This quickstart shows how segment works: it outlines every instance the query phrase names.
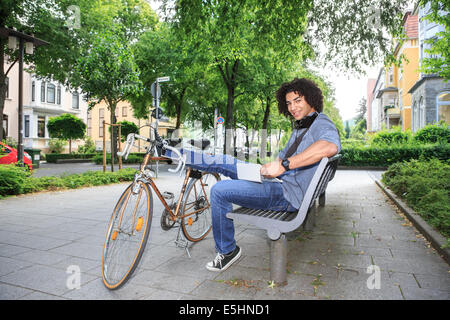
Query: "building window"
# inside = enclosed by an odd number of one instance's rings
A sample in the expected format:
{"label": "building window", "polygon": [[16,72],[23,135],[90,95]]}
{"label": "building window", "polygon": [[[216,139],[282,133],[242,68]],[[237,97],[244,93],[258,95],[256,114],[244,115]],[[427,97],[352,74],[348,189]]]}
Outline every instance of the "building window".
{"label": "building window", "polygon": [[126,106],[122,108],[122,116],[125,117],[127,116],[127,107]]}
{"label": "building window", "polygon": [[90,137],[92,133],[92,116],[91,111],[88,111],[87,114],[87,136]]}
{"label": "building window", "polygon": [[47,87],[47,102],[50,103],[55,103],[55,85],[51,84],[48,84]]}
{"label": "building window", "polygon": [[61,86],[58,86],[57,89],[57,95],[56,97],[58,106],[59,105],[61,105]]}
{"label": "building window", "polygon": [[45,117],[43,116],[38,116],[38,137],[43,138],[45,138]]}
{"label": "building window", "polygon": [[42,82],[41,85],[41,102],[45,102],[45,82]]}
{"label": "building window", "polygon": [[388,73],[388,81],[390,85],[393,84],[394,80],[393,68],[391,67],[390,66]]}
{"label": "building window", "polygon": [[419,111],[418,124],[418,128],[422,128],[425,124],[425,111],[424,100],[422,96],[419,101]]}
{"label": "building window", "polygon": [[72,95],[72,108],[77,109],[79,109],[79,94],[78,92],[74,92]]}
{"label": "building window", "polygon": [[30,117],[29,115],[25,115],[24,118],[24,135],[25,137],[29,137],[30,135]]}
{"label": "building window", "polygon": [[3,114],[3,136],[6,140],[6,138],[8,134],[8,116],[5,114]]}
{"label": "building window", "polygon": [[35,101],[35,81],[32,81],[32,95],[31,100],[34,101]]}
{"label": "building window", "polygon": [[5,81],[6,87],[5,98],[9,98],[9,78],[7,77],[6,76]]}
{"label": "building window", "polygon": [[412,117],[413,127],[413,131],[417,131],[419,128],[419,122],[418,124],[419,116],[419,112],[417,104],[417,102],[414,102],[412,110]]}
{"label": "building window", "polygon": [[437,112],[438,110],[437,120],[438,122],[443,121],[448,125],[449,123],[450,125],[450,92],[444,92],[440,94],[439,94],[437,98]]}
{"label": "building window", "polygon": [[99,137],[103,137],[103,128],[104,112],[104,108],[100,108],[99,111]]}

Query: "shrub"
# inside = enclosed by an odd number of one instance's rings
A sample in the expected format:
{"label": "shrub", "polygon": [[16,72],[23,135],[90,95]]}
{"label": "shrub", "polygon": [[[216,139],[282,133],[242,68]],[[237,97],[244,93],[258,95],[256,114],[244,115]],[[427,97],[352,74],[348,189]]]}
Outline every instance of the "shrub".
{"label": "shrub", "polygon": [[401,131],[401,127],[395,127],[390,130],[383,130],[376,133],[372,136],[370,143],[372,145],[383,145],[402,144],[406,144],[412,140],[412,135],[410,131]]}
{"label": "shrub", "polygon": [[58,159],[90,159],[94,158],[97,154],[98,153],[88,153],[77,154],[71,153],[73,154],[47,154],[46,157],[46,161],[50,163],[56,163]]}
{"label": "shrub", "polygon": [[428,125],[421,129],[416,132],[413,139],[419,143],[438,143],[436,142],[445,143],[450,143],[450,130],[444,122],[440,124],[436,124]]}
{"label": "shrub", "polygon": [[395,163],[423,157],[423,159],[430,159],[435,158],[443,160],[446,160],[450,158],[450,145],[416,145],[411,144],[407,145],[380,146],[354,147],[348,148],[344,147],[341,151],[342,157],[340,161],[340,165],[351,166],[378,166],[385,167]]}
{"label": "shrub", "polygon": [[[145,155],[144,153],[130,153],[127,159],[122,158],[122,163],[126,163],[130,164],[141,163]],[[102,164],[103,162],[103,154],[96,154],[93,158],[92,160],[97,164]],[[106,160],[107,164],[111,164],[111,154],[107,154],[106,156]],[[116,164],[119,161],[115,161]]]}
{"label": "shrub", "polygon": [[77,153],[85,154],[87,153],[92,154],[96,152],[96,149],[94,141],[90,137],[86,137],[84,141],[85,141],[84,145],[78,147]]}
{"label": "shrub", "polygon": [[27,169],[21,167],[17,167],[13,165],[2,165],[0,168],[0,197],[4,196],[21,194],[46,190],[53,190],[70,189],[89,186],[94,186],[129,181],[133,181],[136,170],[131,168],[122,169],[114,172],[91,171],[80,174],[73,174],[59,177],[55,176],[45,177],[32,177]]}
{"label": "shrub", "polygon": [[411,160],[408,162],[397,163],[389,167],[382,177],[382,181],[396,194],[405,200],[408,205],[412,208],[426,221],[442,233],[445,237],[450,237],[450,202],[448,190],[450,190],[450,162],[447,160],[432,159],[428,160],[419,159],[421,160]]}
{"label": "shrub", "polygon": [[20,167],[13,164],[6,165],[0,165],[0,195],[13,195],[20,194],[25,192],[25,190],[29,189],[28,185],[31,175],[28,169],[24,167]]}
{"label": "shrub", "polygon": [[49,153],[56,154],[60,154],[64,151],[64,147],[66,143],[66,141],[53,138],[55,139],[50,139],[49,144]]}

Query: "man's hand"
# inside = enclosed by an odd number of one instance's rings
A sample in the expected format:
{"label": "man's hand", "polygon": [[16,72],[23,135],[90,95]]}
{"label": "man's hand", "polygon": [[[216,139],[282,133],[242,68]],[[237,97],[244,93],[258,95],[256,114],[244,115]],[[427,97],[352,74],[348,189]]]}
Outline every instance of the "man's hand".
{"label": "man's hand", "polygon": [[262,175],[267,178],[275,178],[285,172],[284,168],[281,164],[281,159],[276,159],[278,160],[273,161],[262,166],[260,171],[261,175]]}

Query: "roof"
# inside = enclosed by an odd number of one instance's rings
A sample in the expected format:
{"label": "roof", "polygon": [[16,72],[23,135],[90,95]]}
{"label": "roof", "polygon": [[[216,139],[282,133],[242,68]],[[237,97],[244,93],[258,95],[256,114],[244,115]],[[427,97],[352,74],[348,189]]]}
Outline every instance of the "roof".
{"label": "roof", "polygon": [[376,98],[380,98],[383,93],[388,92],[398,92],[398,88],[394,87],[388,87],[378,91]]}
{"label": "roof", "polygon": [[418,16],[416,15],[411,15],[411,12],[407,12],[405,15],[404,20],[404,26],[406,34],[408,39],[414,39],[418,38]]}

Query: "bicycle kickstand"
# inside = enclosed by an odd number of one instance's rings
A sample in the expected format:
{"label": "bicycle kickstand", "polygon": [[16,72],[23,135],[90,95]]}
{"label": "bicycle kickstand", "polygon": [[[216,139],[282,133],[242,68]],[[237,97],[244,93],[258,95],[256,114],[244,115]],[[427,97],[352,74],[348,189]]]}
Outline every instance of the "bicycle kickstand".
{"label": "bicycle kickstand", "polygon": [[191,258],[191,256],[189,250],[189,242],[184,236],[181,232],[181,225],[178,231],[177,237],[175,241],[176,246],[180,248],[184,248],[189,258]]}

